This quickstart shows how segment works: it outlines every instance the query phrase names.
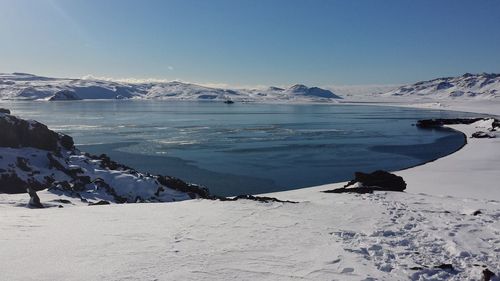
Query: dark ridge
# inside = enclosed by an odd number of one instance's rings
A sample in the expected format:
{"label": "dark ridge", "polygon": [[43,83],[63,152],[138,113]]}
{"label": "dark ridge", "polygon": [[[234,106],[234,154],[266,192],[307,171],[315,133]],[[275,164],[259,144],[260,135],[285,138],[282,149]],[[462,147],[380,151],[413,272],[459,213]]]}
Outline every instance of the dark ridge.
{"label": "dark ridge", "polygon": [[288,203],[294,203],[292,204],[299,203],[295,201],[283,200],[282,200],[272,197],[255,196],[251,195],[238,195],[238,196],[230,198],[226,197],[215,197],[212,199],[217,199],[221,201],[235,201],[243,199],[246,200],[251,200],[259,202],[267,203],[271,202]]}
{"label": "dark ridge", "polygon": [[452,119],[426,119],[417,121],[416,126],[422,128],[432,128],[441,127],[445,125],[470,124],[477,122],[478,121],[485,120],[488,118],[454,118]]}
{"label": "dark ridge", "polygon": [[[357,193],[359,194],[372,193],[375,191],[394,191],[401,192],[405,190],[407,185],[401,176],[398,176],[383,170],[377,170],[377,171],[370,173],[355,172],[355,178],[346,184],[344,187],[331,190],[322,191],[325,193]],[[360,187],[349,187],[359,183]]]}

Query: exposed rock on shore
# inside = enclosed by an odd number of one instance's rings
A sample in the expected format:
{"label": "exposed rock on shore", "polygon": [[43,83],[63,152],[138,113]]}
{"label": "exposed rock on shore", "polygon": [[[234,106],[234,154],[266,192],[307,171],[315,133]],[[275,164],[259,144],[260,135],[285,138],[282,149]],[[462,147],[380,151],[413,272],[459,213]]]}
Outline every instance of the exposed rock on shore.
{"label": "exposed rock on shore", "polygon": [[472,124],[479,121],[485,121],[492,120],[491,127],[492,131],[500,129],[500,120],[493,118],[452,118],[450,119],[429,119],[419,120],[416,125],[417,127],[424,128],[434,128],[441,127],[445,125],[454,125],[463,124],[467,125]]}
{"label": "exposed rock on shore", "polygon": [[402,177],[398,176],[382,170],[380,170],[370,173],[355,172],[355,178],[346,184],[344,187],[331,190],[323,191],[326,193],[358,193],[362,194],[367,193],[371,193],[374,191],[398,191],[400,192],[406,190],[406,184]]}
{"label": "exposed rock on shore", "polygon": [[489,133],[481,131],[478,131],[474,133],[471,136],[471,138],[495,138],[496,136],[496,135]]}

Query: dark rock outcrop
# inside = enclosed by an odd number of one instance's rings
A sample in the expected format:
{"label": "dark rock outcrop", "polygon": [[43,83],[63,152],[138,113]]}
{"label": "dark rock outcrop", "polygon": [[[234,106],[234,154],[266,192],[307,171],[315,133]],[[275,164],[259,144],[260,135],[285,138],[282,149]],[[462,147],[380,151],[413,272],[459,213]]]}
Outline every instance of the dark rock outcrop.
{"label": "dark rock outcrop", "polygon": [[453,265],[452,264],[448,264],[449,263],[445,264],[441,264],[437,266],[433,267],[436,268],[446,270],[448,270],[453,271],[454,269]]}
{"label": "dark rock outcrop", "polygon": [[495,278],[496,274],[487,268],[485,268],[482,272],[483,275],[481,280],[484,281],[490,281],[494,276]]}
{"label": "dark rock outcrop", "polygon": [[347,187],[356,183],[361,183],[365,187],[377,187],[381,188],[385,190],[394,191],[402,191],[406,189],[406,184],[402,177],[393,174],[382,170],[378,170],[368,174],[369,173],[355,172],[355,179],[347,184],[345,187]]}
{"label": "dark rock outcrop", "polygon": [[249,200],[266,203],[272,202],[287,203],[298,203],[298,202],[286,200],[280,200],[276,198],[272,197],[255,196],[251,195],[240,195],[230,198],[224,197],[220,197],[216,198],[222,201],[235,201],[243,199],[245,200]]}
{"label": "dark rock outcrop", "polygon": [[[402,177],[398,176],[382,170],[377,170],[377,171],[370,173],[355,172],[355,178],[346,184],[344,187],[331,190],[324,191],[322,192],[329,193],[357,193],[362,194],[367,193],[371,193],[374,191],[396,191],[403,192],[406,188],[406,183]],[[349,187],[357,184],[357,187]]]}
{"label": "dark rock outcrop", "polygon": [[20,179],[17,174],[10,172],[0,174],[0,193],[6,193],[10,194],[19,193],[26,193],[28,188],[32,188],[34,190],[42,190],[48,188],[51,184],[50,179],[46,177],[44,182],[40,182],[29,179],[27,180]]}
{"label": "dark rock outcrop", "polygon": [[467,124],[471,124],[477,122],[477,121],[486,120],[486,118],[453,118],[451,119],[426,119],[417,121],[417,122],[416,126],[422,128],[432,128],[441,127],[445,125]]}
{"label": "dark rock outcrop", "polygon": [[478,121],[482,121],[490,119],[493,119],[492,126],[489,131],[494,131],[499,129],[500,127],[500,120],[499,120],[495,118],[452,118],[450,119],[426,119],[417,121],[416,126],[420,128],[437,128],[441,127],[445,125],[451,125],[464,124],[468,125],[474,123]]}
{"label": "dark rock outcrop", "polygon": [[494,138],[497,136],[495,135],[494,134],[481,131],[476,131],[478,132],[474,132],[471,136],[471,138]]}
{"label": "dark rock outcrop", "polygon": [[10,110],[9,109],[1,108],[0,109],[0,113],[6,114],[10,114]]}
{"label": "dark rock outcrop", "polygon": [[59,148],[59,144],[66,149],[73,149],[73,141],[71,137],[59,134],[47,128],[47,126],[35,121],[28,121],[14,117],[14,116],[6,114],[0,118],[0,132],[2,132],[2,136],[0,139],[0,147],[9,147],[13,148],[30,147],[56,152]]}
{"label": "dark rock outcrop", "polygon": [[110,202],[109,202],[105,200],[99,200],[101,201],[89,203],[88,205],[91,206],[106,205],[110,205]]}
{"label": "dark rock outcrop", "polygon": [[[198,185],[187,183],[179,179],[174,177],[158,175],[156,179],[162,185],[169,188],[183,192],[187,193],[193,199],[198,197],[201,198],[210,198],[210,195],[208,189],[204,187]],[[164,188],[160,186],[155,194],[159,194],[162,191],[164,191]]]}
{"label": "dark rock outcrop", "polygon": [[29,187],[28,186],[27,191],[30,197],[29,206],[35,208],[43,208],[45,207],[41,204],[40,199],[36,193],[36,191]]}

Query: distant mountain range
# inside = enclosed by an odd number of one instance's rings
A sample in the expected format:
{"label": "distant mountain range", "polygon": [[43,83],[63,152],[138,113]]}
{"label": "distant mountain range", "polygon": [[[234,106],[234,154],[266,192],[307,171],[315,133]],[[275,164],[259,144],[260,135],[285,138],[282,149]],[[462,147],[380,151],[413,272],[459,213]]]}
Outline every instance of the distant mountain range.
{"label": "distant mountain range", "polygon": [[467,73],[461,76],[453,77],[439,78],[427,81],[424,81],[409,85],[402,86],[382,95],[387,96],[418,97],[426,97],[440,99],[472,98],[477,99],[479,98],[484,99],[500,98],[500,74],[490,74],[486,73],[478,74],[473,74]]}
{"label": "distant mountain range", "polygon": [[287,101],[308,102],[329,101],[341,98],[329,90],[297,84],[286,89],[275,87],[270,87],[266,89],[230,89],[214,88],[176,81],[168,82],[134,83],[125,83],[99,80],[52,78],[44,77],[23,73],[14,73],[10,74],[0,74],[0,99],[7,100],[70,100],[93,99],[150,99],[173,100],[207,100],[258,101]]}
{"label": "distant mountain range", "polygon": [[[489,99],[500,98],[500,74],[471,74],[467,73],[461,76],[440,78],[397,87],[393,86],[347,86],[337,87],[333,86],[326,89],[297,84],[287,88],[282,88],[273,86],[263,89],[228,89],[209,87],[177,81],[165,82],[131,83],[108,81],[93,79],[76,79],[43,77],[24,73],[13,73],[11,74],[0,74],[0,100],[46,100],[50,101],[61,100],[106,99],[138,99],[199,101],[203,100],[220,101],[230,100],[240,102],[244,101],[253,102],[337,102],[341,99],[352,100],[402,97],[415,99],[422,98],[442,100],[475,99]],[[332,88],[336,93],[332,92]]]}

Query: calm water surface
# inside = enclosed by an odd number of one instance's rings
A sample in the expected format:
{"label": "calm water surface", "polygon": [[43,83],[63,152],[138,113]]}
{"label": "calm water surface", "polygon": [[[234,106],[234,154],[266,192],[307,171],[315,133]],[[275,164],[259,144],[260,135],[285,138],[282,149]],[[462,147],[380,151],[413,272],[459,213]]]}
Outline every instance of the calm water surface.
{"label": "calm water surface", "polygon": [[412,125],[419,119],[473,116],[465,113],[363,105],[294,105],[238,104],[150,101],[80,101],[76,102],[3,102],[0,106],[10,108],[15,115],[40,121],[48,125],[51,129],[71,135],[80,149],[95,154],[106,153],[116,160],[139,170],[174,176],[209,187],[212,192],[219,195],[254,194],[323,184],[351,179],[354,171],[372,171],[377,169],[396,170],[425,162],[450,153],[462,145],[463,137],[457,132],[442,130],[422,130]]}

